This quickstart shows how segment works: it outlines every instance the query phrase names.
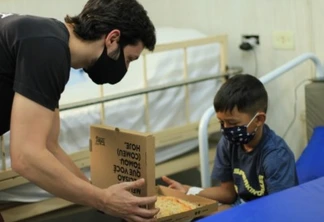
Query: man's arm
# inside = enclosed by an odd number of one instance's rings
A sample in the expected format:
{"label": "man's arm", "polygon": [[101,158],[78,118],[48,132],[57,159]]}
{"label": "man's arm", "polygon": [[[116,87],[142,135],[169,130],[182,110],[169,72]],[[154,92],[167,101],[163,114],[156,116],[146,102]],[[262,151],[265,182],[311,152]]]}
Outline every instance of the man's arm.
{"label": "man's arm", "polygon": [[49,151],[68,169],[74,174],[78,177],[88,182],[90,181],[88,179],[84,174],[76,165],[66,153],[60,146],[58,142],[59,138],[60,126],[60,122],[59,111],[60,110],[56,109],[54,114],[53,123],[47,140],[47,144],[46,146]]}
{"label": "man's arm", "polygon": [[96,208],[108,214],[123,218],[129,221],[155,221],[152,217],[159,211],[156,209],[149,210],[140,208],[139,206],[155,203],[157,197],[147,197],[143,198],[132,196],[128,190],[132,188],[143,186],[143,181],[139,181],[124,183],[112,186],[106,189],[100,189],[88,183],[76,176],[64,166],[54,156],[46,147],[48,138],[53,125],[54,112],[36,103],[17,93],[14,98],[12,111],[11,124],[11,135],[10,139],[11,147],[10,152],[13,170],[40,187],[54,195],[75,203]]}
{"label": "man's arm", "polygon": [[12,167],[15,171],[44,189],[57,196],[62,197],[77,203],[99,207],[98,204],[102,191],[89,184],[82,181],[63,166],[46,147],[48,137],[53,123],[54,113],[50,110],[42,107],[36,103],[16,93],[14,98],[11,121],[11,136],[10,141],[11,147],[10,151],[12,163]]}

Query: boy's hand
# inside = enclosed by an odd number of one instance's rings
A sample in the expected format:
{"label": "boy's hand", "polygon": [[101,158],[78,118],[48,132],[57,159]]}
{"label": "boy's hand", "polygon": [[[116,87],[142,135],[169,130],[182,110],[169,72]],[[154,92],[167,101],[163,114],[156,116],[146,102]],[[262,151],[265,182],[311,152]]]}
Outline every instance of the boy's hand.
{"label": "boy's hand", "polygon": [[164,177],[163,175],[162,180],[170,186],[168,187],[179,191],[186,194],[188,191],[190,187],[188,186],[183,185],[180,183],[165,176]]}

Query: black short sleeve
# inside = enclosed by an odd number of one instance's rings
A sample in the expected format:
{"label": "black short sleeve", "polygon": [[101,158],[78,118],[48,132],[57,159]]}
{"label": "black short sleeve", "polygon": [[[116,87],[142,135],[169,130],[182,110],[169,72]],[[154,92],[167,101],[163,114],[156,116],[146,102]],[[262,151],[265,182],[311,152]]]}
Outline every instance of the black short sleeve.
{"label": "black short sleeve", "polygon": [[67,44],[60,40],[55,38],[40,38],[31,38],[20,40],[16,45],[17,58],[16,61],[16,70],[14,84],[14,91],[53,111],[57,108],[60,97],[69,78],[70,64],[70,52]]}

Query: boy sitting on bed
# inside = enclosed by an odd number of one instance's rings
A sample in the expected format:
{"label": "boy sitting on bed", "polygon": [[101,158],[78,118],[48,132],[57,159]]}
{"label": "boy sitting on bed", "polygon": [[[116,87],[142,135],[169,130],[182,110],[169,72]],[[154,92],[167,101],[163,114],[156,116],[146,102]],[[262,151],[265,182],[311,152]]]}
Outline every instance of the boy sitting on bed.
{"label": "boy sitting on bed", "polygon": [[221,203],[231,205],[224,205],[220,207],[220,210],[262,197],[294,186],[298,184],[295,166],[294,155],[283,139],[277,135],[265,124],[268,101],[267,93],[263,85],[255,76],[247,75],[236,75],[224,83],[216,95],[214,101],[214,105],[216,113],[221,125],[222,136],[217,146],[217,152],[211,179],[219,181],[221,185],[204,189],[193,187],[185,186],[167,177],[162,178],[170,187],[188,194],[193,194],[216,200]]}

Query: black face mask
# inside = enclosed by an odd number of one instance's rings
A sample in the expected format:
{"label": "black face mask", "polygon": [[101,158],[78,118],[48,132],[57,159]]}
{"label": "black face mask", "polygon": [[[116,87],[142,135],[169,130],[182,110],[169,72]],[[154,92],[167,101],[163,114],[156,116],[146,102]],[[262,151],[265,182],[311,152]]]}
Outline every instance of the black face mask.
{"label": "black face mask", "polygon": [[102,54],[101,55],[95,63],[95,64],[87,69],[83,69],[89,76],[94,83],[99,84],[103,84],[107,83],[111,84],[115,84],[121,81],[125,75],[127,71],[127,67],[126,66],[124,56],[123,49],[121,46],[119,56],[117,60],[115,60],[111,58],[107,55],[107,48],[105,47]]}

